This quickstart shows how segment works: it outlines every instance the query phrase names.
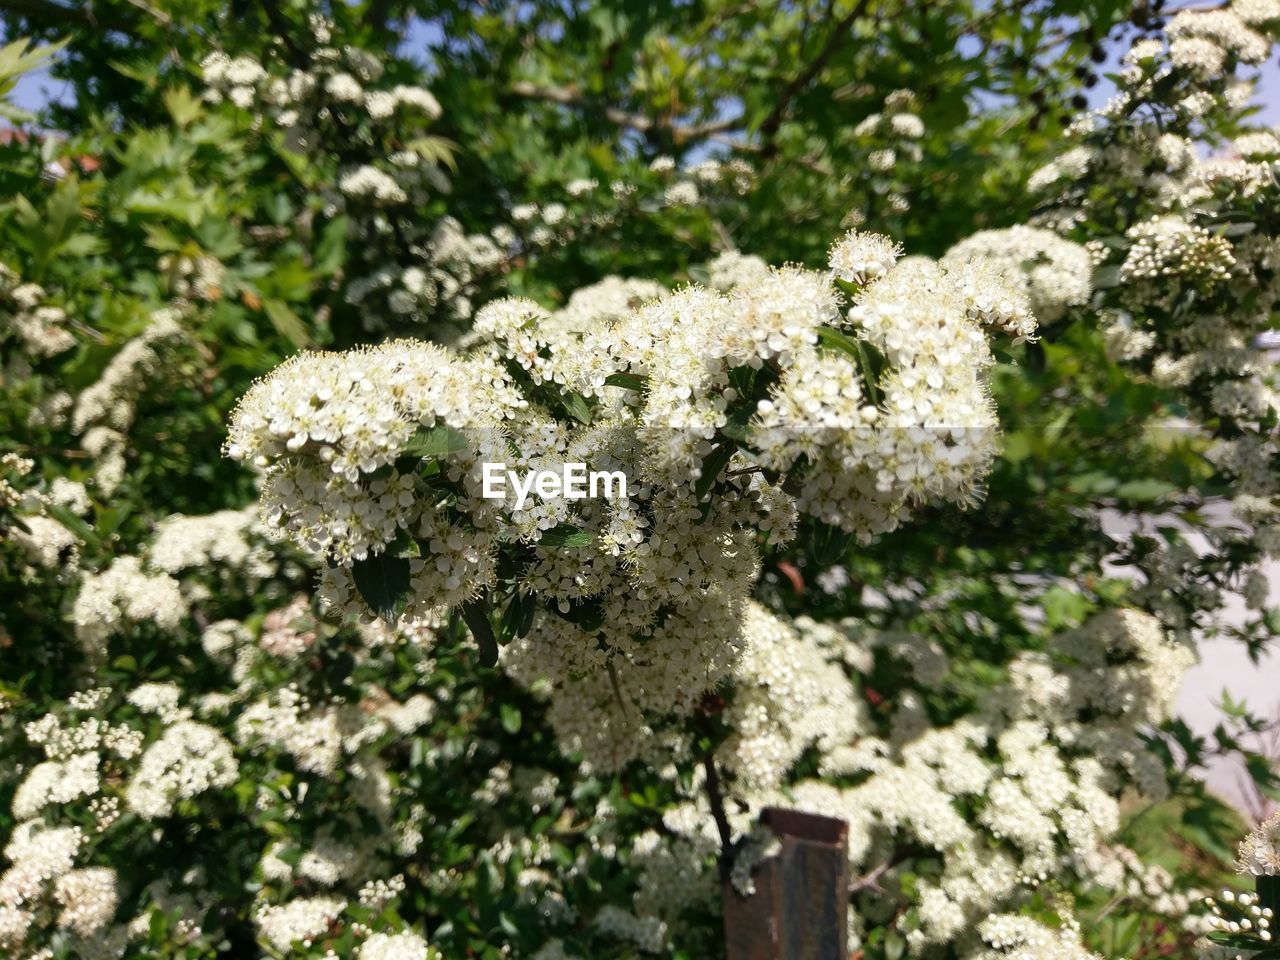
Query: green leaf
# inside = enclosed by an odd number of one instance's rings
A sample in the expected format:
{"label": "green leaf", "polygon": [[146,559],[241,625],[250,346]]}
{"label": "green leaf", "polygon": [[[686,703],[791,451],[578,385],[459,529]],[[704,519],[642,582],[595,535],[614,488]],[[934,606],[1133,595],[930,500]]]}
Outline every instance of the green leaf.
{"label": "green leaf", "polygon": [[423,458],[436,458],[445,457],[471,448],[471,444],[465,435],[447,424],[440,423],[430,427],[422,427],[417,430],[401,453],[402,456],[411,456]]}
{"label": "green leaf", "polygon": [[620,373],[616,373],[608,376],[605,381],[605,385],[620,387],[629,390],[636,391],[640,391],[644,390],[647,384],[646,378],[635,374]]}
{"label": "green leaf", "polygon": [[719,475],[731,459],[736,449],[736,445],[730,441],[726,441],[715,447],[703,462],[700,475],[694,489],[696,499],[701,502],[711,489]]}
{"label": "green leaf", "polygon": [[45,507],[48,514],[60,523],[87,545],[96,548],[101,548],[102,544],[98,533],[87,523],[64,506],[59,504],[50,504]]}
{"label": "green leaf", "polygon": [[516,590],[504,611],[500,627],[500,642],[506,643],[527,635],[532,625],[537,608],[537,598],[533,593]]}
{"label": "green leaf", "polygon": [[478,598],[462,605],[460,612],[480,650],[480,662],[483,667],[494,667],[498,660],[498,645],[489,618],[489,608],[487,596],[483,594]]}
{"label": "green leaf", "polygon": [[166,91],[163,96],[165,106],[177,127],[185,127],[190,125],[202,112],[201,100],[184,87],[175,87]]}
{"label": "green leaf", "polygon": [[518,708],[512,705],[504,703],[500,705],[499,710],[502,728],[508,733],[513,735],[519,732],[522,724],[522,717]]}
{"label": "green leaf", "polygon": [[6,80],[20,76],[37,68],[46,60],[62,49],[70,40],[69,36],[55,43],[35,48],[31,47],[32,41],[28,38],[19,38],[0,48],[0,80]]}
{"label": "green leaf", "polygon": [[562,523],[550,529],[543,531],[537,545],[555,548],[570,548],[591,546],[594,541],[594,534],[568,523]]}
{"label": "green leaf", "polygon": [[1267,630],[1273,634],[1280,634],[1280,607],[1273,607],[1263,614],[1262,621]]}
{"label": "green leaf", "polygon": [[1227,224],[1218,229],[1217,233],[1221,236],[1227,238],[1236,238],[1247,235],[1256,229],[1256,224],[1252,222],[1244,221]]}
{"label": "green leaf", "polygon": [[1095,290],[1101,290],[1113,288],[1120,284],[1120,265],[1109,265],[1098,268],[1093,274],[1093,286]]}
{"label": "green leaf", "polygon": [[1090,607],[1089,601],[1082,595],[1062,587],[1055,586],[1046,591],[1041,601],[1041,605],[1045,615],[1045,623],[1050,629],[1055,630],[1077,626],[1084,618]]}
{"label": "green leaf", "polygon": [[345,215],[341,215],[327,223],[322,230],[316,246],[312,264],[315,272],[321,276],[332,276],[345,264],[347,254],[346,243],[350,225],[350,218]]}
{"label": "green leaf", "polygon": [[575,392],[566,391],[560,398],[561,405],[568,415],[579,422],[585,424],[590,424],[592,420],[591,407],[583,396]]}
{"label": "green leaf", "polygon": [[815,523],[811,540],[814,559],[821,566],[829,566],[847,561],[854,537],[836,526],[824,523]]}
{"label": "green leaf", "polygon": [[839,331],[829,327],[823,326],[818,329],[819,344],[827,349],[844,353],[854,359],[859,359],[859,353],[856,341]]}
{"label": "green leaf", "polygon": [[879,379],[885,363],[884,358],[876,348],[859,338],[852,338],[835,329],[823,326],[818,329],[819,345],[829,350],[846,354],[858,363],[870,402],[876,405],[879,401]]}
{"label": "green leaf", "polygon": [[1176,492],[1179,488],[1167,482],[1153,478],[1128,481],[1119,485],[1115,491],[1115,496],[1121,499],[1141,501],[1155,501]]}
{"label": "green leaf", "polygon": [[297,314],[281,300],[274,298],[263,298],[262,303],[263,309],[275,330],[299,348],[310,346],[311,340],[305,324]]}
{"label": "green leaf", "polygon": [[446,138],[432,135],[415,138],[406,144],[407,149],[413,151],[428,162],[440,166],[444,166],[455,173],[457,169],[456,155],[460,148],[457,143]]}
{"label": "green leaf", "polygon": [[387,551],[355,562],[351,568],[353,580],[360,594],[368,606],[386,621],[395,622],[399,606],[410,591],[410,562],[407,558],[391,556]]}

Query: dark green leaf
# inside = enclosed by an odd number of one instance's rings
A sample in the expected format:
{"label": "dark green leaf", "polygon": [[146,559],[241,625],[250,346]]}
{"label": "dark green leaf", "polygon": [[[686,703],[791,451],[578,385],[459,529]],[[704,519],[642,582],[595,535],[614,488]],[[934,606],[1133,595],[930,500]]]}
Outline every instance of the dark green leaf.
{"label": "dark green leaf", "polygon": [[86,544],[95,548],[100,548],[102,544],[98,533],[87,523],[63,505],[59,504],[50,504],[45,507],[50,515]]}
{"label": "dark green leaf", "polygon": [[646,378],[634,374],[616,373],[606,377],[605,384],[611,386],[615,386],[634,391],[642,391],[645,387],[647,383]]}
{"label": "dark green leaf", "polygon": [[369,607],[385,620],[392,621],[396,619],[399,606],[410,590],[410,561],[406,558],[393,556],[385,552],[355,562],[352,567],[352,576],[358,591]]}
{"label": "dark green leaf", "polygon": [[703,462],[700,475],[694,487],[695,497],[698,501],[703,500],[711,489],[720,473],[728,464],[736,449],[735,444],[726,440],[714,448]]}

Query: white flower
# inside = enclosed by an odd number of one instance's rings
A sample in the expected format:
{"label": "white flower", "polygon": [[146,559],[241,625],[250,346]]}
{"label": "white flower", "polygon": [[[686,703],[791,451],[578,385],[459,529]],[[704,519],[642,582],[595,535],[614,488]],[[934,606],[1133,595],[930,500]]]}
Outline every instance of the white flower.
{"label": "white flower", "polygon": [[902,253],[901,245],[881,234],[860,232],[855,230],[849,232],[831,248],[828,260],[833,275],[839,279],[860,285],[871,283],[888,273]]}
{"label": "white flower", "polygon": [[211,727],[190,721],[180,721],[167,729],[161,737],[144,752],[137,772],[127,786],[125,795],[128,808],[143,818],[154,819],[168,816],[178,801],[193,798],[210,789],[227,787],[235,781],[238,769],[230,743]]}

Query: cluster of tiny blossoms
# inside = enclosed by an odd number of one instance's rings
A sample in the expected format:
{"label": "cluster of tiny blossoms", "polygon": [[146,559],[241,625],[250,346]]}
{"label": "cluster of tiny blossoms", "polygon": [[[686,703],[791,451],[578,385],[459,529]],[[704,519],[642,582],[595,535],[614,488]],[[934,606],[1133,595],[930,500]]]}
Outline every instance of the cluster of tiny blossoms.
{"label": "cluster of tiny blossoms", "polygon": [[327,195],[326,216],[347,216],[351,258],[344,273],[344,300],[356,308],[369,329],[384,325],[386,317],[411,324],[435,318],[456,321],[469,318],[478,286],[504,264],[513,235],[502,225],[490,234],[467,234],[451,216],[432,221],[420,213],[448,188],[440,163],[448,148],[425,132],[443,111],[437,99],[424,87],[386,82],[381,58],[356,47],[328,45],[329,25],[320,20],[312,24],[317,40],[306,67],[281,68],[274,64],[214,52],[202,63],[206,102],[227,102],[252,113],[255,127],[282,129],[291,148],[324,163],[335,163],[335,188]]}
{"label": "cluster of tiny blossoms", "polygon": [[13,339],[19,347],[12,357],[6,358],[6,377],[14,382],[30,374],[32,361],[60,354],[74,345],[76,341],[69,329],[68,317],[63,309],[47,302],[48,296],[44,288],[35,283],[22,283],[16,273],[0,262],[0,338]]}
{"label": "cluster of tiny blossoms", "polygon": [[730,211],[755,187],[756,179],[751,165],[740,157],[723,160],[709,158],[685,167],[669,155],[654,158],[645,169],[632,170],[604,183],[595,178],[575,177],[562,184],[541,184],[536,198],[514,203],[510,209],[510,224],[499,225],[490,235],[505,250],[529,263],[542,255],[554,255],[559,248],[618,241],[620,234],[638,222],[654,218],[661,229],[669,229],[673,221],[683,229],[685,219],[701,214],[727,220]]}
{"label": "cluster of tiny blossoms", "polygon": [[1247,960],[1272,945],[1275,914],[1272,908],[1264,905],[1258,895],[1224,889],[1217,898],[1205,898],[1203,905],[1206,909],[1205,926],[1209,934],[1196,942],[1197,960]]}
{"label": "cluster of tiny blossoms", "polygon": [[[1135,783],[1147,797],[1162,798],[1168,789],[1163,765],[1143,740],[1142,731],[1169,718],[1182,674],[1193,659],[1188,647],[1167,640],[1156,619],[1131,608],[1102,612],[1077,629],[1053,636],[1045,653],[1021,653],[1009,666],[1009,683],[983,705],[946,726],[931,722],[921,697],[943,685],[950,664],[938,645],[924,637],[871,631],[852,619],[835,626],[801,618],[791,625],[753,608],[726,718],[733,731],[716,753],[717,765],[730,776],[728,814],[741,851],[734,875],[748,873],[757,848],[754,820],[762,808],[778,804],[842,819],[849,825],[850,875],[877,881],[854,896],[854,913],[899,915],[898,927],[915,953],[953,943],[964,957],[1040,957],[1051,944],[1064,958],[1091,958],[1071,926],[1051,930],[1012,914],[1045,879],[1071,874],[1171,919],[1183,920],[1191,903],[1162,869],[1149,867],[1112,839],[1122,824],[1120,796]],[[643,869],[636,910],[676,925],[682,904],[714,895],[705,858],[719,846],[709,807],[696,776],[687,803],[665,812],[666,834],[635,837],[633,854]],[[897,691],[886,731],[879,728],[860,691],[863,679],[886,661],[902,665],[910,677]],[[922,847],[938,865],[914,879],[909,897],[897,894],[899,871],[915,871],[904,851]],[[798,759],[813,750],[821,778],[787,782]],[[896,911],[882,901],[904,896]]]}
{"label": "cluster of tiny blossoms", "polygon": [[[1233,510],[1203,528],[1209,550],[1178,538],[1133,552],[1148,581],[1142,600],[1169,624],[1185,631],[1208,610],[1222,608],[1230,591],[1243,595],[1249,610],[1263,610],[1267,600],[1266,578],[1257,563],[1280,550],[1277,451],[1272,424],[1279,409],[1270,359],[1254,344],[1272,326],[1280,296],[1280,221],[1275,217],[1280,142],[1274,131],[1248,126],[1247,117],[1256,77],[1247,68],[1265,60],[1280,30],[1280,6],[1268,0],[1242,1],[1211,10],[1187,9],[1174,14],[1165,30],[1167,45],[1158,36],[1137,40],[1126,55],[1116,98],[1072,126],[1077,143],[1032,178],[1032,189],[1048,198],[1040,222],[1085,245],[1094,261],[1109,355],[1134,378],[1163,388],[1213,442],[1207,456],[1233,489]],[[1269,632],[1259,616],[1248,628],[1260,636]],[[1116,206],[1115,196],[1131,197],[1131,203]]]}
{"label": "cluster of tiny blossoms", "polygon": [[[373,882],[388,859],[411,854],[417,843],[391,815],[393,783],[378,752],[432,720],[435,704],[420,692],[398,702],[375,685],[359,704],[336,697],[315,701],[280,681],[281,671],[309,672],[302,655],[315,645],[321,627],[297,599],[251,622],[219,621],[203,627],[203,645],[210,662],[227,667],[229,682],[200,695],[171,682],[145,682],[123,691],[99,686],[74,694],[19,730],[44,760],[14,767],[13,817],[19,822],[4,853],[10,866],[0,870],[0,951],[36,958],[50,937],[68,942],[78,956],[118,960],[148,934],[152,909],[180,917],[173,931],[183,941],[218,937],[218,929],[200,926],[216,900],[197,870],[141,881],[101,865],[104,851],[122,844],[140,850],[173,845],[176,836],[210,829],[205,814],[223,818],[245,764],[281,757],[313,784],[342,783],[349,802],[309,839],[295,833],[262,851],[263,880],[254,912],[262,942],[287,951],[294,940],[327,937],[336,918],[356,929],[362,958],[428,957],[424,940],[376,921],[377,914],[405,890],[403,877]],[[172,567],[184,568],[195,553],[177,540],[224,526],[209,552],[222,558],[209,563],[240,569],[246,587],[255,583],[254,565],[235,542],[236,523],[217,516],[169,518],[148,553],[173,557]],[[373,662],[406,645],[417,647],[430,628],[395,634],[379,625],[368,629],[363,659]],[[266,816],[281,805],[291,819],[308,786],[304,781],[297,794],[261,783],[253,809]],[[144,579],[116,584],[146,606]],[[108,569],[109,578],[137,569],[137,559],[125,556]],[[137,916],[116,914],[141,891]],[[297,885],[350,894],[307,896]],[[208,575],[205,563],[187,575]],[[181,891],[168,886],[182,873]],[[173,637],[180,633],[172,624],[163,627]]]}
{"label": "cluster of tiny blossoms", "polygon": [[853,155],[846,161],[850,169],[843,179],[846,184],[857,178],[864,187],[866,200],[849,210],[842,221],[843,225],[856,228],[873,219],[903,217],[911,208],[912,167],[923,158],[922,140],[927,129],[918,112],[920,102],[912,91],[903,89],[888,93],[880,111],[869,114],[851,130]]}
{"label": "cluster of tiny blossoms", "polygon": [[1238,853],[1238,866],[1242,873],[1254,876],[1280,876],[1280,813],[1276,813],[1256,828],[1241,842]]}
{"label": "cluster of tiny blossoms", "polygon": [[947,251],[941,262],[946,266],[978,259],[999,273],[1006,282],[1023,293],[1037,319],[1046,324],[1060,319],[1069,309],[1087,304],[1092,288],[1093,265],[1088,250],[1049,231],[1029,226],[1019,225],[1005,229],[982,231],[960,242]]}
{"label": "cluster of tiny blossoms", "polygon": [[[517,589],[505,602],[530,606],[522,637],[502,651],[505,668],[527,684],[572,688],[553,701],[553,722],[598,762],[613,767],[634,757],[645,740],[634,729],[646,712],[686,711],[728,671],[741,650],[746,600],[757,574],[759,537],[785,543],[800,511],[866,538],[892,529],[928,500],[970,501],[994,452],[995,420],[985,381],[991,358],[983,326],[993,315],[980,305],[1019,300],[992,274],[895,261],[898,250],[878,236],[852,234],[834,247],[830,275],[790,267],[768,271],[724,294],[693,286],[631,308],[653,290],[626,295],[628,309],[598,309],[590,331],[529,301],[503,300],[481,309],[465,353],[405,340],[341,354],[302,354],[249,391],[232,420],[226,452],[265,472],[263,503],[269,525],[328,563],[321,592],[337,607],[364,614],[370,558],[389,557],[402,578],[401,610],[410,617],[432,617],[441,609],[492,604],[503,550],[518,558]],[[627,486],[602,499],[520,498],[510,483],[501,498],[482,495],[486,461],[524,472],[583,462],[591,472],[624,475]]]}

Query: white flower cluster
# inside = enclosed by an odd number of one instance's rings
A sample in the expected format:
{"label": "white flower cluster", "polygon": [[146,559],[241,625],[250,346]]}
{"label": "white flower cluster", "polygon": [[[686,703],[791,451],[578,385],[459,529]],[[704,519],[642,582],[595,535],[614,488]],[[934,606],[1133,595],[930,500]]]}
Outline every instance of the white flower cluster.
{"label": "white flower cluster", "polygon": [[371,165],[366,164],[344,174],[339,178],[338,189],[348,197],[367,199],[380,204],[399,204],[407,202],[409,196],[394,177]]}
{"label": "white flower cluster", "polygon": [[881,234],[852,231],[834,245],[829,255],[829,261],[833,276],[837,279],[861,286],[879,279],[886,275],[902,254],[902,246]]}
{"label": "white flower cluster", "polygon": [[[1180,10],[1171,19],[1166,29],[1169,40],[1169,60],[1175,67],[1186,70],[1199,77],[1208,78],[1221,75],[1229,59],[1253,66],[1265,62],[1273,44],[1268,37],[1254,29],[1237,10],[1238,3],[1227,7],[1210,10]],[[1247,4],[1243,6],[1247,14],[1263,22],[1278,19],[1278,12],[1256,4],[1252,10]]]}
{"label": "white flower cluster", "polygon": [[126,435],[135,418],[137,401],[148,379],[160,372],[172,349],[187,338],[177,308],[166,307],[156,311],[142,333],[127,342],[111,359],[97,381],[78,395],[71,416],[71,430],[81,436],[81,446],[98,461],[93,477],[95,485],[105,495],[110,495],[124,478]]}
{"label": "white flower cluster", "polygon": [[263,905],[254,918],[260,935],[277,950],[283,952],[290,949],[294,941],[301,941],[305,947],[328,932],[331,926],[347,907],[347,902],[337,897],[323,896],[297,898],[282,906]]}
{"label": "white flower cluster", "polygon": [[917,163],[923,155],[919,142],[925,133],[925,124],[915,111],[918,107],[917,99],[912,91],[900,90],[892,93],[886,98],[883,111],[868,115],[853,128],[854,136],[868,139],[875,148],[868,155],[868,163],[872,170],[883,173],[893,169],[900,156]]}
{"label": "white flower cluster", "polygon": [[21,283],[16,273],[0,262],[0,338],[7,333],[13,335],[21,346],[21,355],[7,359],[8,377],[15,382],[30,374],[30,361],[58,355],[71,347],[77,342],[68,328],[68,319],[64,309],[47,303],[48,295],[44,288],[35,283]]}
{"label": "white flower cluster", "polygon": [[[783,543],[791,534],[797,508],[866,538],[893,528],[928,499],[970,500],[992,456],[996,425],[984,378],[992,359],[969,292],[937,265],[892,265],[893,246],[854,237],[835,248],[840,268],[857,258],[867,279],[844,320],[838,312],[843,293],[825,276],[788,266],[724,294],[692,287],[629,309],[609,305],[585,334],[528,301],[502,300],[480,311],[465,355],[409,340],[342,354],[301,354],[252,388],[233,417],[226,453],[264,469],[267,521],[304,548],[335,562],[324,573],[322,595],[341,608],[364,609],[354,592],[371,558],[381,555],[402,568],[405,614],[424,618],[493,590],[503,543],[530,547],[510,603],[530,603],[526,636],[502,651],[506,669],[531,686],[547,677],[564,689],[551,708],[557,729],[607,767],[635,757],[646,739],[633,734],[646,712],[686,711],[729,670],[741,644],[745,601],[757,572],[757,536]],[[573,502],[562,496],[524,504],[482,497],[481,464],[489,460],[532,471],[571,461],[627,476],[626,495]],[[624,287],[609,297],[639,300],[652,288]],[[798,482],[794,500],[769,473]],[[850,245],[874,251],[854,258]]]}
{"label": "white flower cluster", "polygon": [[12,534],[13,541],[23,549],[29,561],[37,567],[49,571],[64,569],[77,563],[80,539],[58,520],[45,516],[24,516],[23,522],[26,529],[16,529]]}
{"label": "white flower cluster", "polygon": [[1211,234],[1207,228],[1193,225],[1178,216],[1162,215],[1135,225],[1124,234],[1132,243],[1120,268],[1120,278],[1122,282],[1158,279],[1165,283],[1172,277],[1207,286],[1228,279],[1235,262],[1230,242],[1222,237]]}
{"label": "white flower cluster", "polygon": [[1242,873],[1257,876],[1280,876],[1280,813],[1275,813],[1251,832],[1240,844],[1238,855],[1238,867]]}
{"label": "white flower cluster", "polygon": [[215,302],[221,299],[226,270],[224,265],[215,257],[207,255],[192,256],[174,255],[165,255],[158,260],[159,271],[168,276],[174,296],[183,300],[194,300]]}
{"label": "white flower cluster", "polygon": [[139,623],[154,623],[159,630],[173,631],[188,614],[188,602],[183,596],[178,582],[166,574],[148,574],[138,558],[125,556],[115,561],[103,572],[86,576],[74,603],[71,616],[77,639],[91,657],[104,657],[110,637],[125,627]]}
{"label": "white flower cluster", "polygon": [[[340,49],[322,46],[313,52],[311,70],[293,69],[286,78],[273,76],[265,65],[247,57],[232,58],[221,52],[210,54],[201,64],[205,86],[203,97],[214,104],[226,99],[243,109],[256,109],[281,127],[312,126],[323,113],[324,100],[353,107],[378,120],[389,118],[401,108],[419,113],[432,121],[442,113],[439,102],[427,89],[406,85],[377,86],[385,69],[378,58],[358,48],[347,46]],[[309,109],[315,112],[310,116],[304,114]]]}
{"label": "white flower cluster", "polygon": [[266,578],[274,572],[276,565],[270,552],[253,539],[262,532],[258,508],[251,506],[238,510],[225,510],[202,516],[173,515],[159,523],[147,552],[147,565],[154,570],[173,575],[195,568],[207,568],[215,565],[244,570],[254,577]]}
{"label": "white flower cluster", "polygon": [[[328,31],[321,27],[307,67],[284,70],[216,52],[204,61],[205,99],[213,103],[227,100],[256,114],[256,125],[284,128],[293,150],[322,156],[338,140],[357,151],[345,150],[324,212],[327,217],[349,216],[348,249],[353,255],[344,272],[345,301],[361,309],[361,320],[369,331],[384,329],[388,319],[418,322],[438,316],[450,321],[467,320],[478,283],[499,269],[508,255],[510,229],[501,225],[489,234],[466,234],[450,216],[434,220],[419,214],[449,186],[440,166],[442,142],[423,135],[423,129],[443,113],[439,101],[425,88],[385,82],[381,58],[351,45],[336,50],[321,39]],[[374,293],[386,300],[369,310]]]}
{"label": "white flower cluster", "polygon": [[413,933],[401,933],[395,934],[375,933],[361,944],[358,953],[359,960],[432,960],[433,953],[424,939]]}
{"label": "white flower cluster", "polygon": [[33,767],[15,793],[12,806],[13,815],[20,820],[35,819],[47,805],[68,803],[82,796],[93,796],[100,789],[99,770],[99,756],[95,751],[75,755],[65,762],[50,760]]}
{"label": "white flower cluster", "polygon": [[[1270,362],[1255,345],[1258,336],[1271,328],[1280,296],[1280,246],[1272,210],[1280,196],[1275,173],[1280,147],[1274,132],[1247,125],[1255,78],[1239,67],[1264,60],[1280,27],[1280,5],[1264,0],[1207,10],[1181,9],[1169,20],[1167,49],[1158,36],[1137,40],[1128,53],[1116,102],[1088,116],[1073,129],[1081,142],[1032,179],[1053,201],[1040,221],[1086,242],[1095,259],[1108,353],[1134,377],[1171,392],[1173,403],[1188,410],[1190,425],[1212,440],[1207,456],[1233,487],[1233,510],[1196,533],[1208,546],[1193,549],[1183,537],[1142,550],[1139,565],[1148,581],[1137,597],[1171,627],[1186,633],[1211,610],[1223,609],[1233,590],[1244,596],[1246,608],[1261,609],[1267,598],[1261,573],[1242,547],[1251,541],[1261,556],[1276,555],[1260,532],[1279,509],[1275,441],[1269,421],[1278,409]],[[1214,153],[1205,118],[1209,110],[1233,140]],[[1115,196],[1131,197],[1133,202],[1116,208]],[[1226,575],[1204,576],[1217,563]]]}
{"label": "white flower cluster", "polygon": [[720,254],[706,265],[709,285],[717,290],[728,291],[736,287],[757,283],[769,273],[769,265],[760,257],[731,250]]}
{"label": "white flower cluster", "polygon": [[[671,156],[663,155],[654,159],[649,166],[650,172],[659,175],[664,186],[663,203],[667,206],[692,206],[703,202],[701,187],[727,185],[733,193],[740,195],[750,192],[755,182],[754,172],[748,163],[740,157],[726,161],[710,158],[688,168],[679,166]],[[615,185],[614,192],[619,192]]]}
{"label": "white flower cluster", "polygon": [[725,162],[711,157],[690,167],[679,167],[673,157],[663,155],[654,159],[648,167],[649,176],[614,180],[603,190],[597,180],[575,177],[564,184],[564,200],[547,200],[548,187],[540,191],[539,200],[515,203],[510,210],[512,227],[500,226],[491,233],[499,244],[528,255],[568,245],[589,244],[600,233],[626,224],[634,218],[695,208],[712,209],[731,203],[752,190],[756,182],[751,165],[738,156]]}
{"label": "white flower cluster", "polygon": [[137,774],[130,783],[125,794],[126,803],[131,811],[144,818],[154,819],[169,816],[179,801],[193,798],[211,789],[224,788],[235,782],[238,768],[230,743],[214,728],[191,721],[181,721],[169,727],[160,738],[143,753]]}
{"label": "white flower cluster", "polygon": [[1087,304],[1092,290],[1093,265],[1087,250],[1046,230],[1019,224],[1007,229],[982,231],[963,240],[948,250],[940,262],[947,267],[956,267],[974,260],[980,261],[996,272],[1011,286],[1023,292],[1031,311],[1042,324],[1060,320],[1069,309]]}
{"label": "white flower cluster", "polygon": [[[73,874],[76,858],[86,838],[78,827],[49,827],[40,820],[33,819],[19,823],[12,831],[3,852],[10,865],[0,876],[0,946],[14,952],[20,949],[43,904],[54,892],[52,885],[60,883]],[[63,902],[74,911],[68,920],[77,919],[78,911],[72,901],[73,890],[65,888]]]}
{"label": "white flower cluster", "polygon": [[[915,880],[914,908],[899,926],[916,953],[936,944],[962,943],[974,926],[988,919],[987,948],[1004,952],[1052,942],[1063,957],[1087,957],[1072,930],[1044,931],[1011,916],[997,923],[994,915],[1019,907],[1027,891],[1049,877],[1072,871],[1096,885],[1163,906],[1170,917],[1186,911],[1186,898],[1168,895],[1168,878],[1155,875],[1123,848],[1108,845],[1121,824],[1120,797],[1130,783],[1156,799],[1168,791],[1163,766],[1142,740],[1141,731],[1168,718],[1179,679],[1191,660],[1187,649],[1167,642],[1153,617],[1128,609],[1100,613],[1079,629],[1052,637],[1048,653],[1021,653],[1009,666],[1009,683],[972,712],[948,726],[933,726],[914,691],[939,685],[949,670],[946,656],[920,638],[869,632],[852,620],[837,626],[799,619],[792,628],[754,610],[726,719],[749,735],[731,735],[716,757],[734,775],[729,815],[735,834],[749,835],[760,808],[781,804],[847,821],[851,875],[880,877],[902,844],[920,844],[940,857],[942,875]],[[667,918],[669,904],[708,894],[699,864],[718,844],[705,798],[667,812],[663,822],[676,839],[646,841],[641,891],[666,890],[636,898]],[[884,657],[905,665],[914,681],[898,691],[887,738],[880,736],[859,692],[865,676]],[[823,780],[806,780],[778,789],[797,759],[815,745]],[[830,777],[858,785],[833,786]],[[806,704],[819,716],[804,718]]]}
{"label": "white flower cluster", "polygon": [[744,653],[733,670],[734,696],[724,718],[732,732],[716,753],[721,765],[751,790],[776,787],[806,749],[816,748],[823,755],[861,735],[871,725],[864,701],[856,695],[841,666],[829,660],[833,651],[820,643],[830,635],[815,629],[799,629],[776,617],[754,601],[748,605],[744,622]]}
{"label": "white flower cluster", "polygon": [[1261,898],[1253,894],[1224,889],[1218,898],[1206,897],[1203,904],[1208,910],[1204,926],[1208,933],[1229,937],[1228,942],[1215,942],[1206,937],[1196,942],[1197,960],[1248,960],[1272,945],[1275,913],[1272,907],[1262,907]]}
{"label": "white flower cluster", "polygon": [[664,295],[669,291],[654,280],[608,276],[596,283],[579,289],[571,294],[564,307],[554,313],[550,321],[569,333],[587,333],[597,326],[618,321],[637,308]]}
{"label": "white flower cluster", "polygon": [[978,934],[991,949],[969,955],[969,960],[1100,960],[1099,956],[1083,947],[1079,927],[1068,923],[1058,927],[1049,927],[1031,918],[1014,914],[992,915],[978,925]]}

